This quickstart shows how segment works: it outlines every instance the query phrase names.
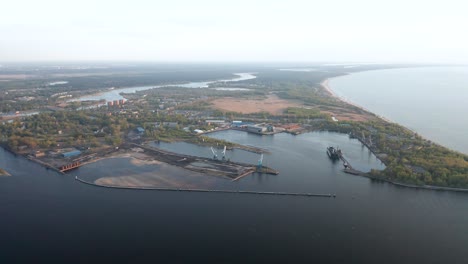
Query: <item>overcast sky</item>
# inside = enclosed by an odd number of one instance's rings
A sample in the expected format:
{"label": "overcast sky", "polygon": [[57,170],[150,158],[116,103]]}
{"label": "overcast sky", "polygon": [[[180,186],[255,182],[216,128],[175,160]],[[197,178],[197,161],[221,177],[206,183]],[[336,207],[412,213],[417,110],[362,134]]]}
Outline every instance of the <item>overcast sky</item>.
{"label": "overcast sky", "polygon": [[468,2],[449,0],[440,1],[398,0],[381,1],[375,0],[311,0],[261,1],[251,0],[219,1],[201,0],[186,1],[180,0],[149,1],[139,0],[118,1],[96,0],[62,1],[44,0],[4,0],[0,6],[0,61],[96,60],[167,61],[268,61],[397,62],[413,62],[468,63]]}

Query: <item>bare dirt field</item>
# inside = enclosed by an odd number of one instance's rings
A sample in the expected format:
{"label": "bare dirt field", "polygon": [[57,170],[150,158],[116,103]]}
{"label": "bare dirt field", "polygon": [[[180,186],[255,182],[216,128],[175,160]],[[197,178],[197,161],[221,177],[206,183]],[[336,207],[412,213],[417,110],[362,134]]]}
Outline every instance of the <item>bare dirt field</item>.
{"label": "bare dirt field", "polygon": [[228,97],[214,100],[211,102],[215,108],[228,111],[232,111],[241,113],[245,114],[263,112],[267,112],[274,115],[282,114],[284,110],[290,107],[300,107],[303,105],[298,102],[291,101],[282,99],[275,95],[270,95],[266,98],[256,99],[245,99]]}
{"label": "bare dirt field", "polygon": [[[263,112],[267,112],[274,115],[279,115],[283,113],[283,111],[289,107],[303,107],[302,103],[295,101],[282,99],[275,95],[270,95],[266,98],[254,99],[246,99],[229,97],[217,99],[212,101],[213,107],[222,110],[238,112],[245,114]],[[316,105],[318,106],[313,107],[317,109],[321,112],[333,116],[340,121],[366,121],[375,119],[375,117],[365,113],[358,113],[349,109],[340,107],[323,107]]]}

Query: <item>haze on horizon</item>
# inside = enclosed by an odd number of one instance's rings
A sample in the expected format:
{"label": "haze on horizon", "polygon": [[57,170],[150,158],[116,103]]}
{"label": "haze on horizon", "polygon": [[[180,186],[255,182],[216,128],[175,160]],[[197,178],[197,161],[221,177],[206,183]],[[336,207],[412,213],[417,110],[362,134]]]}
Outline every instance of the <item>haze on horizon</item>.
{"label": "haze on horizon", "polygon": [[0,62],[17,61],[43,61],[92,60],[182,62],[201,61],[205,62],[292,61],[302,62],[309,61],[409,62],[422,63],[468,63],[468,36],[466,32],[468,4],[461,0],[433,1],[407,1],[403,0],[385,1],[358,0],[352,1],[305,1],[299,0],[277,1],[213,1],[209,0],[187,1],[183,0],[165,1],[113,1],[107,0],[99,1],[12,0],[3,2],[0,12]]}

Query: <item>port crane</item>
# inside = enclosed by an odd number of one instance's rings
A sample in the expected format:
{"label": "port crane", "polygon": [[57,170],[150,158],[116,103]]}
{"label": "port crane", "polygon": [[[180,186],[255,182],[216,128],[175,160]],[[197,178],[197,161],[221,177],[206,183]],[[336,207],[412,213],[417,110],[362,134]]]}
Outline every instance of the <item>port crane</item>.
{"label": "port crane", "polygon": [[226,149],[227,149],[225,145],[224,148],[222,152],[223,156],[222,155],[222,160],[226,160]]}
{"label": "port crane", "polygon": [[263,163],[263,152],[260,156],[259,160],[258,161],[257,169],[260,170],[262,169]]}
{"label": "port crane", "polygon": [[212,146],[211,149],[211,150],[213,154],[213,159],[216,160],[218,159],[217,153],[213,148]]}

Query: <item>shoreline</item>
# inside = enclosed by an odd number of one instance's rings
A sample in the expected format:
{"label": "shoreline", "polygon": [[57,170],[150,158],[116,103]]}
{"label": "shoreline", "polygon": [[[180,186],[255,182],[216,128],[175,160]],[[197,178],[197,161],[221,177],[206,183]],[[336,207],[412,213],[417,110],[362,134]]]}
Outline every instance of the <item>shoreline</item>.
{"label": "shoreline", "polygon": [[[339,77],[341,76],[336,76],[338,77],[327,78],[320,83],[321,87],[332,97],[338,100],[367,112],[386,122],[396,124],[412,132],[412,133],[419,134],[417,132],[389,119],[374,113],[367,109],[343,97],[338,95],[335,91],[332,90],[329,84],[330,79]],[[417,189],[431,190],[440,191],[467,192],[468,192],[468,187],[467,189],[463,188],[445,187],[441,186],[425,185],[420,186],[418,185],[409,184],[392,181],[387,179],[383,179],[377,178],[372,176],[367,173],[358,175],[356,175],[368,178],[372,180],[378,180],[392,184],[397,186],[410,188]],[[359,139],[360,142],[370,150],[373,154],[377,156],[375,152]],[[438,145],[443,146],[437,143],[435,143]],[[385,164],[382,160],[380,161]],[[459,151],[451,150],[457,152]]]}
{"label": "shoreline", "polygon": [[[460,192],[464,192],[468,193],[468,189],[463,188],[447,187],[440,186],[426,185],[418,185],[402,183],[385,179],[378,178],[371,176],[366,173],[364,174],[359,174],[354,176],[359,176],[367,178],[373,180],[389,183],[396,186],[415,189],[429,190],[436,191],[443,191]],[[350,174],[353,175],[355,174]]]}
{"label": "shoreline", "polygon": [[[338,95],[331,87],[329,83],[331,79],[337,78],[349,75],[358,73],[362,73],[361,70],[360,72],[346,73],[348,74],[327,78],[320,82],[320,86],[332,97],[343,102],[367,112],[386,122],[398,125],[415,134],[417,134],[423,138],[434,143],[438,145],[446,148],[450,150],[464,155],[468,155],[468,153],[458,150],[452,148],[444,145],[437,140],[433,139],[415,130],[390,119],[386,117],[373,112],[366,108],[350,100],[343,96]],[[379,70],[394,70],[392,69],[376,69]],[[395,69],[401,69],[400,67]],[[366,70],[365,73],[370,70]]]}
{"label": "shoreline", "polygon": [[[364,177],[369,179],[388,183],[392,184],[396,186],[417,189],[436,191],[464,192],[468,192],[468,189],[463,188],[445,187],[441,186],[423,185],[422,186],[403,183],[375,177],[366,173],[364,174],[354,175]],[[122,157],[131,158],[139,160],[143,162],[153,162],[148,160],[147,160],[136,157],[133,153],[120,153],[116,155],[101,157],[95,160],[88,162],[84,165],[96,162],[100,160],[116,158]],[[108,186],[87,182],[82,181],[82,182],[90,185],[94,185],[98,187],[112,188],[121,189],[148,189],[150,188],[143,187],[133,188],[135,187],[113,186]],[[25,158],[27,160],[42,166],[42,167],[47,168],[44,164],[39,163],[34,160],[26,158],[22,155],[17,154],[14,152],[3,146],[0,146],[3,149],[18,158],[18,156]],[[11,176],[6,170],[7,175],[2,175],[0,170],[0,177]],[[60,173],[58,170],[54,170],[58,173]],[[157,189],[165,189],[163,188],[154,188]],[[179,189],[174,189],[175,192]],[[65,174],[64,172],[60,174]]]}
{"label": "shoreline", "polygon": [[1,168],[0,169],[0,177],[7,177],[12,175],[5,170]]}
{"label": "shoreline", "polygon": [[[339,76],[335,77],[327,78],[320,83],[320,84],[329,95],[334,98],[345,103],[360,109],[373,115],[389,123],[390,123],[399,124],[383,116],[379,115],[360,105],[356,103],[351,101],[348,99],[344,97],[339,95],[330,87],[329,82],[331,79],[340,77],[342,76]],[[405,127],[407,129],[415,133],[416,132],[412,130]]]}

